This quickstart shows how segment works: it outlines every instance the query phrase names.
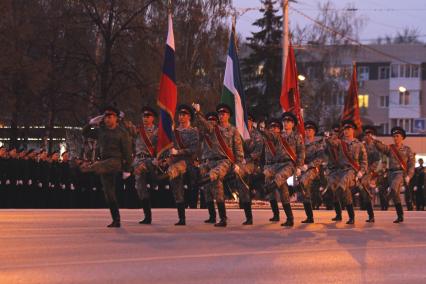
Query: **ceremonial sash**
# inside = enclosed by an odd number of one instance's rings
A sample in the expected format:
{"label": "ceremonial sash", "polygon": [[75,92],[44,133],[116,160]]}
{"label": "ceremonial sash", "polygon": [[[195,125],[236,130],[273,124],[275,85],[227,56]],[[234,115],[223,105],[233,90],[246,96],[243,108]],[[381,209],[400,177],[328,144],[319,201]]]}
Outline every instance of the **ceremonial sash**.
{"label": "ceremonial sash", "polygon": [[358,172],[359,170],[360,172],[360,166],[357,162],[353,160],[348,151],[348,147],[346,143],[342,140],[340,140],[342,148],[342,151],[345,157],[352,167],[354,169]]}
{"label": "ceremonial sash", "polygon": [[212,149],[213,147],[213,146],[212,142],[208,136],[209,135],[204,135],[204,138],[209,148]]}
{"label": "ceremonial sash", "polygon": [[221,149],[225,154],[229,160],[233,163],[235,163],[235,157],[232,151],[227,145],[224,139],[218,126],[216,124],[214,127],[214,132],[217,139],[219,143],[219,145]]}
{"label": "ceremonial sash", "polygon": [[407,168],[408,168],[406,163],[399,154],[397,149],[396,148],[394,144],[393,144],[389,146],[391,151],[391,152],[398,161],[400,165],[404,172],[407,172]]}
{"label": "ceremonial sash", "polygon": [[266,140],[265,138],[266,144],[269,150],[273,156],[276,156],[276,150],[274,145],[273,145],[271,140],[266,138]]}
{"label": "ceremonial sash", "polygon": [[279,135],[280,138],[284,149],[287,153],[292,161],[295,163],[296,163],[296,155],[290,146],[287,142],[282,135]]}
{"label": "ceremonial sash", "polygon": [[153,146],[151,141],[147,135],[147,134],[144,127],[143,123],[142,123],[139,129],[139,130],[142,140],[147,148],[148,151],[153,158],[155,155],[155,151],[154,146]]}
{"label": "ceremonial sash", "polygon": [[186,148],[179,131],[176,129],[174,129],[174,133],[179,149],[184,149]]}

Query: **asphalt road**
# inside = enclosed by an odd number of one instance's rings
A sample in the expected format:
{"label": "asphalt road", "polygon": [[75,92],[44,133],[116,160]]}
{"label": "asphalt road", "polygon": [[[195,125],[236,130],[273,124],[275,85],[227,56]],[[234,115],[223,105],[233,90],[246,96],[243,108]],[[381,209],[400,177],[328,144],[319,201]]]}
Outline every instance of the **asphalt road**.
{"label": "asphalt road", "polygon": [[187,227],[175,227],[176,213],[174,209],[154,209],[154,224],[150,226],[137,224],[142,211],[136,210],[122,210],[123,228],[111,229],[104,227],[110,222],[108,210],[96,210],[0,210],[0,283],[307,283],[426,283],[426,212],[406,212],[404,224],[392,224],[396,212],[376,212],[376,224],[365,224],[366,213],[356,211],[357,218],[355,227],[330,221],[333,216],[333,211],[315,211],[316,223],[307,225],[299,224],[304,216],[303,210],[295,210],[297,226],[286,230],[278,224],[271,224],[267,221],[272,213],[268,210],[254,210],[255,226],[242,226],[243,210],[228,210],[231,225],[226,228],[215,228],[202,222],[207,216],[206,210],[187,210]]}

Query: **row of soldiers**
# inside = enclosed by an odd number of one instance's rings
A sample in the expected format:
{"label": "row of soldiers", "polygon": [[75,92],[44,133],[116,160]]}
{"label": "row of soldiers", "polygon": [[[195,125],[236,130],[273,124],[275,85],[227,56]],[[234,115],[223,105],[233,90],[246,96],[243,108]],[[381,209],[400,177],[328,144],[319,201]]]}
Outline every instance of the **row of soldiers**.
{"label": "row of soldiers", "polygon": [[[151,107],[143,107],[142,122],[138,127],[121,128],[118,122],[120,111],[114,107],[107,107],[100,116],[93,118],[83,130],[85,136],[95,137],[99,140],[101,161],[80,168],[84,172],[95,172],[100,174],[107,204],[109,205],[113,221],[108,227],[120,227],[120,217],[114,184],[118,172],[122,172],[124,178],[135,174],[137,192],[142,204],[144,218],[140,224],[151,224],[152,216],[149,183],[168,182],[173,193],[178,213],[178,222],[174,225],[186,225],[184,197],[185,185],[189,183],[204,188],[209,217],[205,222],[218,227],[227,227],[224,184],[233,183],[237,190],[246,219],[244,225],[253,225],[251,190],[255,182],[261,181],[271,205],[273,216],[269,221],[276,222],[280,220],[278,200],[281,204],[287,219],[281,226],[291,227],[295,224],[290,201],[290,190],[287,182],[290,177],[295,177],[294,188],[302,195],[306,219],[301,223],[314,223],[312,197],[314,185],[321,175],[321,169],[325,169],[328,190],[332,193],[336,215],[332,221],[342,221],[342,208],[346,208],[349,217],[346,224],[354,224],[355,216],[352,190],[358,187],[368,213],[367,222],[375,222],[372,201],[372,183],[377,177],[381,155],[389,157],[388,176],[389,189],[385,196],[386,200],[392,199],[397,213],[396,223],[403,222],[403,211],[399,193],[403,185],[407,188],[415,172],[415,161],[414,154],[409,147],[403,144],[406,134],[402,127],[394,127],[391,131],[394,141],[393,145],[386,145],[376,139],[373,127],[366,127],[363,142],[356,138],[357,125],[351,120],[343,121],[320,139],[316,139],[317,126],[312,120],[305,123],[305,140],[296,129],[298,121],[293,113],[285,112],[280,118],[270,118],[265,126],[253,127],[253,118],[249,119],[248,130],[250,138],[244,142],[238,130],[229,122],[234,113],[230,106],[222,103],[216,107],[216,111],[203,114],[198,104],[180,105],[177,109],[177,126],[170,132],[159,132],[155,122],[158,113]],[[158,138],[161,134],[173,140],[168,150],[161,153],[156,153]],[[132,144],[136,152],[132,156]]]}
{"label": "row of soldiers", "polygon": [[[75,157],[70,159],[69,152],[60,153],[55,151],[49,154],[43,149],[16,150],[14,147],[8,150],[4,147],[0,147],[0,208],[101,208],[105,207],[100,177],[93,173],[84,173],[80,171],[80,167],[91,162]],[[128,208],[139,208],[138,198],[134,190],[134,178],[130,178],[124,182],[118,178],[116,187],[118,199],[121,205]],[[161,187],[154,191],[155,207],[173,207],[173,198],[168,190]],[[187,196],[188,204],[192,206],[192,200]]]}

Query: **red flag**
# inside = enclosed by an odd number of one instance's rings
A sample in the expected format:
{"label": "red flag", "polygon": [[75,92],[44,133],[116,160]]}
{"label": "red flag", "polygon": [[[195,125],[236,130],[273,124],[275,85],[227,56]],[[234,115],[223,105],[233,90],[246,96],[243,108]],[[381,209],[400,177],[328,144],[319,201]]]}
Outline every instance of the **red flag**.
{"label": "red flag", "polygon": [[360,134],[362,131],[362,125],[360,115],[358,99],[358,89],[357,78],[356,65],[354,62],[353,67],[353,71],[351,80],[347,95],[345,98],[343,113],[342,112],[341,120],[352,120],[356,124],[357,128],[356,134]]}
{"label": "red flag", "polygon": [[157,152],[157,156],[160,156],[162,152],[172,147],[173,143],[172,141],[173,133],[173,122],[177,101],[177,91],[175,75],[175,49],[173,29],[172,18],[169,14],[169,23],[167,40],[164,59],[162,76],[161,77],[159,94],[157,103],[160,108],[160,116],[158,132]]}
{"label": "red flag", "polygon": [[298,85],[298,78],[296,62],[293,48],[291,42],[288,47],[288,56],[286,61],[285,72],[281,91],[280,102],[282,108],[284,112],[291,112],[297,117],[298,121],[298,129],[300,134],[304,137],[305,134],[303,118],[301,112],[300,97]]}

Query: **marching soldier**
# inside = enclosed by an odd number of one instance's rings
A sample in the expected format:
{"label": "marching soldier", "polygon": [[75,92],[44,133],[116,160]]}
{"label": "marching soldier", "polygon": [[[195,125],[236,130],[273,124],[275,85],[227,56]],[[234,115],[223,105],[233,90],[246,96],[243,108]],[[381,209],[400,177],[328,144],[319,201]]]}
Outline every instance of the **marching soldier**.
{"label": "marching soldier", "polygon": [[136,178],[136,188],[138,196],[141,201],[144,214],[144,219],[139,222],[141,224],[151,224],[152,220],[151,205],[151,198],[149,189],[147,186],[148,177],[151,177],[154,172],[155,168],[153,161],[156,155],[156,149],[158,137],[157,134],[158,130],[154,123],[155,118],[159,115],[157,113],[153,108],[146,106],[142,108],[142,114],[143,116],[142,121],[139,127],[139,132],[136,138],[135,143],[136,156],[134,162],[134,171]]}
{"label": "marching soldier", "polygon": [[372,181],[377,180],[378,173],[378,169],[380,162],[380,153],[375,146],[373,138],[376,134],[376,129],[372,126],[368,125],[364,127],[364,144],[366,149],[368,160],[368,170],[367,174],[362,177],[360,184],[361,189],[360,193],[365,204],[366,209],[368,214],[368,218],[365,222],[373,223],[375,222],[374,213],[372,202],[372,198],[374,195],[374,191],[372,190],[370,185]]}
{"label": "marching soldier", "polygon": [[268,192],[278,192],[280,196],[281,202],[287,218],[286,222],[281,225],[289,227],[294,226],[294,219],[290,203],[290,196],[287,181],[288,178],[294,175],[297,177],[301,175],[301,168],[304,164],[305,156],[305,150],[303,141],[301,135],[294,130],[294,127],[297,126],[297,118],[292,112],[284,112],[281,118],[283,122],[283,132],[279,135],[269,135],[275,142],[274,144],[278,145],[277,150],[277,155],[282,155],[278,162],[271,167],[265,168],[264,172],[266,185],[264,189]]}
{"label": "marching soldier", "polygon": [[[342,210],[340,200],[337,195],[336,192],[331,189],[330,185],[334,183],[334,181],[338,178],[339,168],[338,146],[333,145],[329,143],[326,143],[325,153],[326,153],[328,159],[327,162],[327,169],[325,175],[327,182],[327,188],[331,190],[332,195],[333,199],[333,205],[335,210],[336,216],[331,221],[342,221]],[[332,127],[332,133],[325,133],[325,137],[329,135],[340,137],[340,125],[335,123]]]}
{"label": "marching soldier", "polygon": [[339,138],[335,135],[334,135],[325,140],[333,147],[337,147],[338,151],[339,170],[337,172],[330,185],[331,189],[335,192],[338,198],[345,203],[349,218],[346,224],[354,224],[355,220],[355,215],[353,206],[351,189],[356,185],[357,180],[360,180],[367,171],[368,167],[367,152],[366,154],[365,146],[354,136],[356,128],[357,128],[354,122],[350,120],[346,120],[342,122],[343,134],[343,138]]}
{"label": "marching soldier", "polygon": [[313,189],[314,182],[318,180],[319,178],[321,164],[324,162],[324,145],[322,140],[315,140],[315,134],[317,133],[318,129],[317,125],[312,121],[305,121],[305,163],[302,168],[302,174],[299,180],[299,186],[301,189],[303,196],[303,202],[304,208],[307,218],[306,220],[302,221],[302,223],[314,223],[313,214],[312,202],[311,197]]}
{"label": "marching soldier", "polygon": [[158,177],[159,181],[168,177],[170,181],[171,188],[173,192],[178,213],[179,221],[174,225],[186,225],[184,190],[184,175],[192,171],[190,167],[193,167],[194,159],[198,149],[199,134],[197,129],[191,126],[191,121],[194,115],[193,110],[190,106],[183,104],[177,107],[179,125],[174,130],[173,148],[171,148],[169,152],[170,156],[168,159],[169,166],[166,173]]}
{"label": "marching soldier", "polygon": [[216,154],[201,166],[201,173],[206,174],[200,183],[207,183],[207,187],[214,193],[218,209],[220,221],[214,225],[217,227],[227,227],[227,221],[223,180],[228,173],[233,170],[237,176],[240,176],[241,170],[239,164],[241,165],[244,159],[244,154],[241,137],[237,129],[230,124],[229,120],[232,115],[232,110],[228,105],[221,103],[216,108],[220,122],[216,125],[208,123],[200,111],[200,105],[194,103],[193,106],[196,112],[196,121],[200,126],[201,130],[208,134],[212,141],[212,150]]}
{"label": "marching soldier", "polygon": [[391,194],[397,213],[397,218],[393,223],[399,223],[403,222],[403,210],[400,198],[400,191],[402,186],[408,187],[411,178],[413,177],[415,169],[415,159],[414,154],[409,146],[404,145],[403,142],[406,136],[406,131],[402,128],[397,126],[390,130],[394,140],[394,144],[388,145],[383,144],[380,140],[374,140],[375,144],[379,151],[388,156],[389,160],[389,181]]}
{"label": "marching soldier", "polygon": [[[202,175],[206,174],[208,169],[206,167],[212,159],[215,159],[217,155],[213,147],[214,147],[211,135],[207,132],[203,131],[201,127],[200,130],[201,152],[200,168],[199,168]],[[207,186],[203,187],[204,192],[204,196],[209,215],[208,219],[203,222],[207,223],[214,224],[216,223],[216,212],[214,202],[214,192]],[[217,125],[219,120],[217,112],[210,112],[205,115],[205,119],[207,120],[209,124],[212,124],[213,126]]]}
{"label": "marching soldier", "polygon": [[[104,192],[106,202],[109,207],[113,221],[108,227],[121,227],[119,208],[116,193],[116,179],[118,173],[123,172],[124,180],[130,176],[132,162],[131,153],[132,155],[131,140],[127,131],[119,126],[119,120],[120,111],[112,105],[103,109],[103,114],[90,120],[89,124],[83,128],[83,135],[87,137],[92,136],[97,138],[100,149],[100,154],[101,160],[87,166],[81,168],[82,172],[94,172],[100,175],[102,185]],[[95,125],[99,126],[94,129],[90,128]]]}
{"label": "marching soldier", "polygon": [[387,211],[389,206],[388,196],[387,191],[388,191],[389,183],[388,176],[387,161],[383,160],[381,164],[381,168],[378,172],[377,177],[377,184],[379,192],[379,197],[381,209],[383,211]]}
{"label": "marching soldier", "polygon": [[[281,149],[276,147],[280,147],[279,139],[275,139],[271,138],[271,135],[278,137],[281,132],[283,127],[282,123],[279,119],[275,118],[271,118],[267,123],[267,129],[270,134],[265,135],[264,140],[265,154],[265,158],[264,171],[273,171],[276,166],[277,168],[281,160],[283,155],[277,155],[277,151]],[[272,192],[267,194],[273,214],[272,218],[269,219],[270,222],[276,222],[280,221],[279,206],[278,208],[277,196],[276,192]]]}

